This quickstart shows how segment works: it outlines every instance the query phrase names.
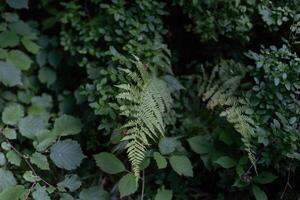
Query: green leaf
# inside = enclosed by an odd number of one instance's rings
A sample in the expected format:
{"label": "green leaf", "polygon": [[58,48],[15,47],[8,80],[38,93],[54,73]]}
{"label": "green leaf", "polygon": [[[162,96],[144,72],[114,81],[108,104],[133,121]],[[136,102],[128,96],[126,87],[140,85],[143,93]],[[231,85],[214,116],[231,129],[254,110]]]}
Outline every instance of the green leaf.
{"label": "green leaf", "polygon": [[101,152],[101,153],[94,155],[94,158],[96,162],[98,167],[103,171],[109,174],[116,174],[125,171],[125,167],[123,164],[114,154],[105,152]]}
{"label": "green leaf", "polygon": [[30,156],[30,161],[31,163],[36,165],[39,168],[43,170],[50,170],[48,161],[46,156],[40,153],[36,152],[34,153]]}
{"label": "green leaf", "polygon": [[[1,168],[0,169],[0,192],[1,192],[5,189],[16,185],[16,180],[14,176],[11,171],[5,170]],[[2,200],[1,197],[0,199]]]}
{"label": "green leaf", "polygon": [[60,193],[60,200],[74,200],[74,199],[71,195],[66,193],[62,193],[61,195]]}
{"label": "green leaf", "polygon": [[7,59],[11,62],[15,64],[16,66],[22,70],[26,71],[26,70],[30,69],[32,62],[32,61],[24,52],[17,50],[13,50],[8,53],[8,57]]}
{"label": "green leaf", "polygon": [[104,190],[99,186],[95,186],[87,189],[84,189],[81,191],[79,196],[80,200],[109,200],[109,193]]}
{"label": "green leaf", "polygon": [[27,138],[30,139],[35,139],[37,133],[44,129],[45,129],[45,124],[42,118],[36,116],[30,115],[29,115],[22,119],[21,119],[18,126],[19,126],[19,130],[21,134],[22,135]]}
{"label": "green leaf", "polygon": [[191,138],[190,139],[189,137],[188,142],[192,150],[196,153],[201,154],[205,154],[209,152],[210,152],[211,148],[211,147],[207,141],[203,136],[196,136]]}
{"label": "green leaf", "polygon": [[256,200],[267,200],[268,198],[265,192],[255,185],[252,186],[252,191]]}
{"label": "green leaf", "polygon": [[9,151],[8,151],[6,155],[8,162],[14,165],[19,166],[20,166],[22,160],[21,158],[15,151],[11,150]]}
{"label": "green leaf", "polygon": [[159,191],[158,189],[156,196],[155,195],[155,200],[172,200],[173,194],[172,190],[170,190],[160,189]]}
{"label": "green leaf", "polygon": [[1,48],[14,47],[18,45],[19,43],[19,38],[16,33],[17,32],[11,31],[5,31],[1,33],[0,34],[0,46]]}
{"label": "green leaf", "polygon": [[5,86],[14,87],[12,86],[22,85],[21,78],[21,73],[20,69],[19,69],[14,65],[10,63],[6,62],[4,62],[0,61],[0,82],[2,82]]}
{"label": "green leaf", "polygon": [[154,153],[153,155],[158,167],[158,169],[163,169],[167,167],[167,160],[158,152],[154,152]]}
{"label": "green leaf", "polygon": [[12,140],[17,138],[17,134],[15,130],[7,127],[3,130],[3,134],[7,139]]}
{"label": "green leaf", "polygon": [[52,85],[56,80],[56,75],[55,71],[51,69],[46,67],[42,67],[39,71],[38,73],[38,77],[41,83],[43,83],[47,85],[48,86]]}
{"label": "green leaf", "polygon": [[77,142],[70,139],[66,139],[68,140],[59,141],[52,146],[50,150],[50,157],[57,167],[66,169],[67,170],[71,170],[75,169],[80,166],[81,162],[85,157],[82,152],[80,145]]}
{"label": "green leaf", "polygon": [[261,173],[254,177],[253,180],[255,182],[261,184],[267,184],[273,182],[276,178],[277,180],[277,176],[276,176],[270,172],[261,172]]}
{"label": "green leaf", "polygon": [[6,0],[7,4],[12,8],[17,9],[21,9],[25,8],[23,9],[28,9],[28,0]]}
{"label": "green leaf", "polygon": [[228,156],[223,156],[219,158],[215,161],[214,162],[218,164],[224,168],[227,168],[225,169],[233,167],[236,165],[236,161],[230,157]]}
{"label": "green leaf", "polygon": [[25,190],[24,186],[18,185],[14,187],[7,188],[3,191],[0,194],[0,199],[3,200],[17,200],[21,199],[22,195],[25,191]]}
{"label": "green leaf", "polygon": [[34,54],[37,54],[39,50],[40,47],[35,43],[29,39],[25,37],[24,36],[21,40],[22,43],[26,49],[30,52]]}
{"label": "green leaf", "polygon": [[0,166],[4,166],[6,163],[6,159],[4,153],[0,152]]}
{"label": "green leaf", "polygon": [[81,132],[82,124],[80,120],[79,119],[69,115],[63,115],[61,116],[55,120],[54,127],[54,132],[59,135],[62,136],[73,135],[77,134]]}
{"label": "green leaf", "polygon": [[138,184],[137,183],[136,178],[133,174],[129,173],[130,174],[127,174],[121,178],[118,184],[118,188],[122,199],[125,195],[126,196],[130,195],[136,192],[138,188]]}
{"label": "green leaf", "polygon": [[69,189],[70,192],[73,192],[80,188],[81,184],[81,182],[78,176],[76,175],[67,175],[63,181],[58,183],[57,186],[60,188],[65,189],[65,188]]}
{"label": "green leaf", "polygon": [[167,155],[175,151],[176,147],[178,143],[177,144],[176,138],[172,137],[166,137],[162,138],[159,142],[159,149],[161,154],[166,155]]}
{"label": "green leaf", "polygon": [[2,120],[5,124],[12,125],[16,125],[24,115],[24,111],[22,106],[18,104],[15,104],[8,106],[4,108],[2,115]]}
{"label": "green leaf", "polygon": [[36,182],[40,180],[40,178],[34,175],[32,171],[27,171],[23,174],[23,178],[27,181],[32,183]]}
{"label": "green leaf", "polygon": [[184,156],[178,156],[174,155],[170,157],[170,163],[175,172],[176,172],[180,175],[183,175],[189,177],[193,177],[193,172],[192,165],[188,157]]}
{"label": "green leaf", "polygon": [[38,183],[36,187],[35,186],[35,190],[32,194],[32,198],[33,196],[34,200],[51,200],[47,192],[46,187],[43,186],[42,188]]}

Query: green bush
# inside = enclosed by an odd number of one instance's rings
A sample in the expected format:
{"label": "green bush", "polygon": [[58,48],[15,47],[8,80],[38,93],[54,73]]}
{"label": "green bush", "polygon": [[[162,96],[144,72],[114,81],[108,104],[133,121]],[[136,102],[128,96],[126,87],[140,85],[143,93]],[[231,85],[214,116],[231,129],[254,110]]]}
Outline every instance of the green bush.
{"label": "green bush", "polygon": [[136,199],[140,200],[233,199],[257,200],[276,199],[300,199],[298,181],[300,157],[299,146],[300,65],[299,50],[300,5],[297,0],[281,1],[259,0],[230,0],[156,1],[138,0],[128,1],[80,0],[62,1],[44,0],[36,2],[29,0],[6,0],[0,3],[0,116],[0,200],[73,200],[78,199],[83,200]]}

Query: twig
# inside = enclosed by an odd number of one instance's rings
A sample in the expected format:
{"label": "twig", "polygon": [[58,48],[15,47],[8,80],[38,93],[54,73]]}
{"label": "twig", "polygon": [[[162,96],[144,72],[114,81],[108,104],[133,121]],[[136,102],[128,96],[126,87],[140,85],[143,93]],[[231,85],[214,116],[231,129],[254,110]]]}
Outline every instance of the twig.
{"label": "twig", "polygon": [[287,189],[289,186],[291,189],[291,186],[289,182],[290,178],[290,171],[291,171],[289,166],[287,181],[285,186],[284,189],[284,190],[281,195],[280,200],[282,200],[283,199]]}
{"label": "twig", "polygon": [[25,161],[27,165],[31,170],[35,176],[41,178],[39,179],[47,185],[51,187],[52,187],[56,188],[38,175],[33,167],[27,157],[18,151],[11,143],[7,138],[6,141],[8,143],[9,143],[14,152],[15,152]]}
{"label": "twig", "polygon": [[145,172],[143,169],[142,175],[143,179],[142,177],[142,189],[141,200],[145,199],[144,198],[145,182]]}
{"label": "twig", "polygon": [[31,186],[27,194],[26,195],[25,200],[26,200],[30,197],[29,196],[31,193],[36,184],[36,182],[34,182]]}

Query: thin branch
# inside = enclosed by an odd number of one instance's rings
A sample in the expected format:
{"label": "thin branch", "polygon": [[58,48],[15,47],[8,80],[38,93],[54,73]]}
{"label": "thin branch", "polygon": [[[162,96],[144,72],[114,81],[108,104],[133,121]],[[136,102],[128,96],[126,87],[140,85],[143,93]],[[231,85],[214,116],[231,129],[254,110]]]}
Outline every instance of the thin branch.
{"label": "thin branch", "polygon": [[144,198],[145,182],[145,170],[143,170],[142,175],[142,189],[141,200],[145,199]]}
{"label": "thin branch", "polygon": [[36,182],[34,182],[31,186],[27,194],[26,195],[25,200],[26,200],[30,197],[29,196],[31,193],[36,184]]}
{"label": "thin branch", "polygon": [[280,200],[282,200],[283,199],[288,187],[291,188],[291,186],[289,182],[290,180],[290,173],[291,171],[289,166],[287,181],[285,185],[284,190],[281,195]]}

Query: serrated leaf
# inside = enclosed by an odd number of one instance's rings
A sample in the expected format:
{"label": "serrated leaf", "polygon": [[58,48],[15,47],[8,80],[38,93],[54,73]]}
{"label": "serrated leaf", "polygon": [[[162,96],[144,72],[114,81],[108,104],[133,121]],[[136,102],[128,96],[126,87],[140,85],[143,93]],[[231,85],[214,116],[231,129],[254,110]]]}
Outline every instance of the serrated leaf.
{"label": "serrated leaf", "polygon": [[29,115],[22,119],[21,119],[18,126],[19,126],[19,130],[21,134],[22,135],[27,138],[31,139],[35,139],[37,133],[45,129],[45,124],[42,118],[36,116],[30,115]]}
{"label": "serrated leaf", "polygon": [[273,182],[276,178],[277,180],[277,176],[276,176],[270,172],[262,172],[260,173],[256,176],[253,178],[254,183],[255,182],[261,184],[267,184]]}
{"label": "serrated leaf", "polygon": [[77,142],[70,139],[66,139],[68,140],[59,141],[52,146],[50,150],[50,157],[57,167],[66,169],[67,170],[71,170],[75,169],[80,166],[81,162],[85,157],[82,152],[80,145]]}
{"label": "serrated leaf", "polygon": [[175,151],[177,144],[176,138],[170,137],[166,137],[162,138],[159,142],[159,149],[161,154],[166,155],[167,155],[173,152],[174,151]]}
{"label": "serrated leaf", "polygon": [[80,200],[109,200],[109,193],[104,190],[99,186],[95,186],[87,189],[84,189],[81,191],[79,196]]}
{"label": "serrated leaf", "polygon": [[178,173],[179,175],[183,175],[189,177],[193,177],[193,170],[192,165],[188,157],[184,156],[178,156],[174,155],[170,157],[170,163],[174,171]]}
{"label": "serrated leaf", "polygon": [[48,86],[52,85],[56,80],[56,75],[55,71],[51,69],[46,67],[42,67],[39,71],[38,73],[38,77],[41,83],[43,83],[47,85]]}
{"label": "serrated leaf", "polygon": [[32,61],[24,52],[17,50],[11,50],[8,54],[8,58],[7,58],[10,62],[14,64],[20,69],[25,71],[31,68]]}
{"label": "serrated leaf", "polygon": [[0,61],[0,82],[2,82],[5,86],[14,87],[12,86],[22,85],[21,78],[21,73],[20,69],[19,69],[14,65],[10,63],[6,62],[4,62]]}
{"label": "serrated leaf", "polygon": [[196,153],[200,154],[204,154],[208,153],[211,149],[211,147],[207,141],[203,136],[196,136],[191,138],[190,139],[189,137],[188,142],[192,150]]}
{"label": "serrated leaf", "polygon": [[6,0],[7,4],[12,8],[17,9],[21,9],[25,8],[23,9],[28,9],[28,0]]}
{"label": "serrated leaf", "polygon": [[81,132],[82,124],[80,120],[80,119],[74,117],[69,115],[65,115],[65,114],[55,120],[54,127],[54,132],[58,135],[62,136],[73,135],[77,134]]}
{"label": "serrated leaf", "polygon": [[20,166],[22,160],[21,158],[15,151],[11,150],[9,151],[8,151],[6,155],[8,162],[14,165],[19,166]]}
{"label": "serrated leaf", "polygon": [[19,38],[17,34],[15,33],[17,32],[11,31],[5,31],[1,33],[0,34],[0,46],[1,48],[14,47],[18,45],[19,43]]}
{"label": "serrated leaf", "polygon": [[8,106],[4,108],[2,115],[2,120],[5,124],[12,125],[16,125],[24,115],[24,111],[22,106],[18,104],[15,104]]}
{"label": "serrated leaf", "polygon": [[16,185],[16,180],[14,176],[11,171],[5,170],[1,168],[0,169],[0,192],[1,192],[5,189]]}
{"label": "serrated leaf", "polygon": [[38,183],[36,187],[35,186],[35,190],[32,194],[33,199],[36,200],[51,200],[47,192],[46,187],[43,186],[42,188]]}
{"label": "serrated leaf", "polygon": [[3,134],[7,139],[12,140],[13,140],[17,138],[17,134],[15,130],[7,127],[3,130]]}
{"label": "serrated leaf", "polygon": [[26,49],[30,52],[34,54],[37,54],[39,50],[40,47],[35,43],[29,39],[25,37],[24,36],[21,40],[22,43]]}
{"label": "serrated leaf", "polygon": [[30,156],[30,161],[31,163],[36,165],[39,168],[43,170],[50,170],[48,160],[46,156],[40,153],[36,152],[34,153]]}
{"label": "serrated leaf", "polygon": [[252,191],[254,196],[256,200],[268,200],[267,196],[264,191],[255,185],[252,186]]}
{"label": "serrated leaf", "polygon": [[236,165],[236,161],[230,157],[228,156],[223,156],[219,158],[215,161],[213,162],[219,164],[221,167],[222,165],[222,167],[227,169],[235,166]]}
{"label": "serrated leaf", "polygon": [[137,183],[136,178],[133,174],[129,173],[130,174],[127,174],[121,178],[118,184],[118,188],[122,199],[125,195],[126,196],[130,195],[136,192],[138,188],[138,184]]}
{"label": "serrated leaf", "polygon": [[36,182],[40,180],[40,178],[34,175],[32,171],[27,171],[23,174],[23,178],[27,181],[32,183]]}
{"label": "serrated leaf", "polygon": [[160,153],[156,152],[155,151],[153,155],[158,167],[158,169],[163,169],[167,167],[167,161]]}
{"label": "serrated leaf", "polygon": [[0,199],[3,200],[17,200],[21,199],[22,195],[25,191],[25,190],[24,186],[18,185],[16,186],[7,188],[0,193]]}
{"label": "serrated leaf", "polygon": [[73,192],[80,188],[81,184],[81,182],[78,176],[76,175],[67,175],[63,181],[59,183],[58,182],[58,187],[64,189],[69,189],[70,192]]}
{"label": "serrated leaf", "polygon": [[116,174],[125,171],[125,167],[123,164],[114,154],[105,152],[101,152],[101,153],[94,155],[94,158],[98,167],[103,171],[109,174]]}
{"label": "serrated leaf", "polygon": [[156,196],[155,195],[155,200],[172,200],[173,195],[173,191],[171,190],[160,189],[159,191],[158,189]]}

